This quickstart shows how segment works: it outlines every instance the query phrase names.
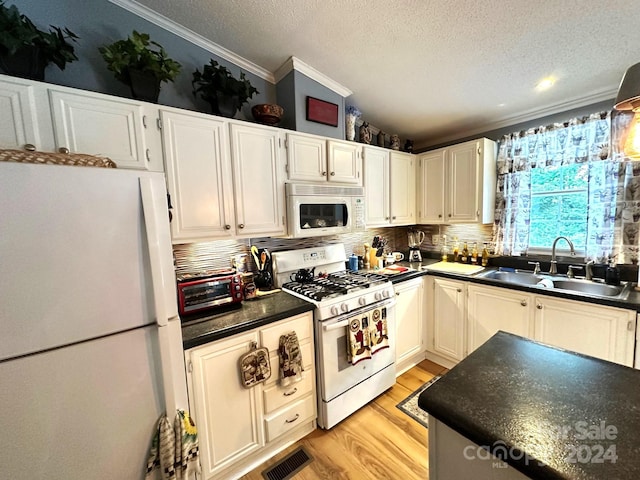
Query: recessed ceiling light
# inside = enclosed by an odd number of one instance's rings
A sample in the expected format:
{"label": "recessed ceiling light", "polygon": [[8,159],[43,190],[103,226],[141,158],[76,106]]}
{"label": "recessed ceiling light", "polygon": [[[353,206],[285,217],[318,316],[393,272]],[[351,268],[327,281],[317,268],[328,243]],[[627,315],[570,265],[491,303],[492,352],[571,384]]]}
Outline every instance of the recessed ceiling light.
{"label": "recessed ceiling light", "polygon": [[506,105],[505,103],[501,103],[496,106],[501,108],[506,106]]}
{"label": "recessed ceiling light", "polygon": [[553,86],[555,82],[555,78],[553,77],[547,77],[543,79],[536,85],[536,89],[541,91],[546,90]]}

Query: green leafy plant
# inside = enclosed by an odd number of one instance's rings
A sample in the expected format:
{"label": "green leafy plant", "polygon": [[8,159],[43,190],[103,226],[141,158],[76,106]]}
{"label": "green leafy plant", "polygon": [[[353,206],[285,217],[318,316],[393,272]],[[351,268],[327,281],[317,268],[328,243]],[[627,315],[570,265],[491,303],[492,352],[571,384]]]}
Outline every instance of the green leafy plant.
{"label": "green leafy plant", "polygon": [[4,55],[15,55],[21,48],[32,47],[40,50],[40,58],[45,62],[45,66],[52,62],[63,71],[67,64],[79,59],[75,54],[73,45],[66,40],[75,42],[79,37],[67,28],[62,29],[58,27],[50,26],[49,33],[38,29],[29,18],[19,12],[15,5],[8,7],[1,0],[0,5],[0,53]]}
{"label": "green leafy plant", "polygon": [[209,64],[204,65],[201,73],[197,68],[193,74],[193,78],[192,83],[194,96],[200,93],[201,98],[214,106],[214,110],[220,96],[227,98],[237,97],[237,110],[255,94],[259,94],[258,90],[250,84],[244,73],[240,72],[240,79],[235,78],[226,67],[211,59]]}
{"label": "green leafy plant", "polygon": [[180,71],[182,65],[168,57],[167,53],[161,45],[151,40],[149,35],[145,33],[140,33],[134,30],[131,36],[124,40],[120,40],[108,45],[99,47],[99,51],[107,64],[107,68],[114,73],[116,79],[131,86],[130,70],[136,70],[142,73],[153,74],[160,82],[173,81]]}

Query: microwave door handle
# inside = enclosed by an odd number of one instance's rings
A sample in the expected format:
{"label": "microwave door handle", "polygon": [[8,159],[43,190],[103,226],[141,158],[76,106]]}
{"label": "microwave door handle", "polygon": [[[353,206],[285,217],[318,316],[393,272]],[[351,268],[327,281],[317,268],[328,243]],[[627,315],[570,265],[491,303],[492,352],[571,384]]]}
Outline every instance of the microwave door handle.
{"label": "microwave door handle", "polygon": [[323,330],[326,331],[330,331],[335,330],[346,327],[349,323],[349,319],[348,319],[327,325],[323,325]]}

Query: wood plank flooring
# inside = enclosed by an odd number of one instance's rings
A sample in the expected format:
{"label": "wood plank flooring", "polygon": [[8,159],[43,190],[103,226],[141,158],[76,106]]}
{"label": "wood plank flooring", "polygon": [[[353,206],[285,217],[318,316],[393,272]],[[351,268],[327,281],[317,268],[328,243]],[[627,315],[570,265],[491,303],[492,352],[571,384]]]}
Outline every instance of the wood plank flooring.
{"label": "wood plank flooring", "polygon": [[261,473],[295,449],[302,444],[315,460],[293,477],[297,480],[380,480],[384,479],[395,480],[428,479],[428,462],[427,429],[398,409],[396,405],[423,384],[435,376],[446,372],[446,368],[424,359],[420,364],[398,377],[396,385],[328,431],[319,428],[243,477],[242,480],[263,480]]}

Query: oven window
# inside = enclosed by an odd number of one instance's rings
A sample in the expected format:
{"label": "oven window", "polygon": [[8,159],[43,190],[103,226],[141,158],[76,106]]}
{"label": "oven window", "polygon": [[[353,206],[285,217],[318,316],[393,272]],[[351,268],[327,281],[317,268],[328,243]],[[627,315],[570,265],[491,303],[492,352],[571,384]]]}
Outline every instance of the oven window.
{"label": "oven window", "polygon": [[211,301],[227,297],[229,296],[229,281],[222,281],[220,282],[211,282],[185,287],[183,290],[185,307],[197,306]]}
{"label": "oven window", "polygon": [[299,207],[299,214],[300,228],[305,229],[336,227],[341,227],[347,225],[348,221],[348,210],[346,204],[332,204],[302,203]]}

